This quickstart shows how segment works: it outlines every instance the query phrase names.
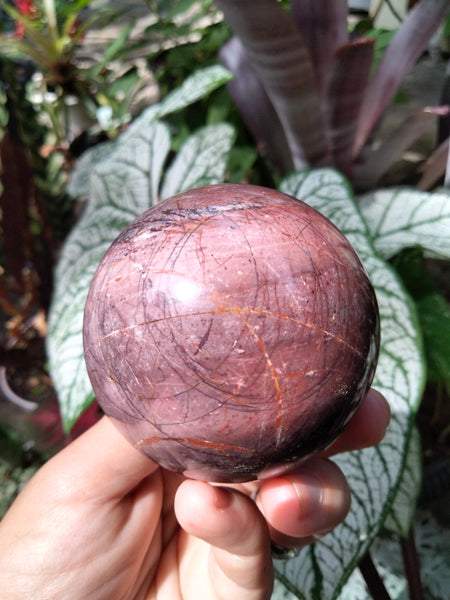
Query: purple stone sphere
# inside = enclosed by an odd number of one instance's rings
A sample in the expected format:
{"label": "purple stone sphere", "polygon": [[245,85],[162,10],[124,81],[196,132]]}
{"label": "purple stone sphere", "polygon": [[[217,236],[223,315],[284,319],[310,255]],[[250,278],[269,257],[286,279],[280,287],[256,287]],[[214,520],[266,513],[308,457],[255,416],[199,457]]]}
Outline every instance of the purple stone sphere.
{"label": "purple stone sphere", "polygon": [[375,293],[358,257],[343,234],[322,215],[298,199],[259,186],[224,184],[185,191],[151,208],[125,229],[107,251],[91,283],[84,316],[84,339],[87,368],[98,402],[131,443],[163,467],[195,478],[218,482],[246,481],[290,469],[311,454],[322,451],[337,439],[372,383],[379,348],[379,320]]}

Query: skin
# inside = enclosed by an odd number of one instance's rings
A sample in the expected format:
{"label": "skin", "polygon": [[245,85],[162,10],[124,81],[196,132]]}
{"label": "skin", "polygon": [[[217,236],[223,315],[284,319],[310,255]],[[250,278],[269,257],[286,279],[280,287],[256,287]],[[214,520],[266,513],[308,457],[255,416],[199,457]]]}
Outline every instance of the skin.
{"label": "skin", "polygon": [[106,417],[44,465],[23,490],[0,524],[0,600],[24,599],[33,600],[129,600],[146,599],[263,600],[270,598],[273,582],[270,539],[284,546],[301,547],[326,534],[344,519],[350,507],[350,493],[344,475],[329,458],[335,453],[374,445],[382,439],[389,421],[389,406],[381,395],[371,390],[346,430],[325,455],[311,459],[296,471],[266,481],[218,487],[205,482],[189,480],[160,468],[130,445]]}

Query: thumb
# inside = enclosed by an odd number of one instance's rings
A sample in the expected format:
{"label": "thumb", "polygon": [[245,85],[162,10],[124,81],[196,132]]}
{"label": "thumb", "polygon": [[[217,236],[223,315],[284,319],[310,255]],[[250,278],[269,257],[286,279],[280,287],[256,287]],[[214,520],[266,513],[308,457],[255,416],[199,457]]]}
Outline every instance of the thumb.
{"label": "thumb", "polygon": [[40,477],[58,477],[58,489],[75,497],[79,494],[86,500],[92,499],[105,501],[123,498],[146,477],[155,471],[158,466],[128,442],[116,427],[109,417],[104,417],[55,456],[42,467]]}

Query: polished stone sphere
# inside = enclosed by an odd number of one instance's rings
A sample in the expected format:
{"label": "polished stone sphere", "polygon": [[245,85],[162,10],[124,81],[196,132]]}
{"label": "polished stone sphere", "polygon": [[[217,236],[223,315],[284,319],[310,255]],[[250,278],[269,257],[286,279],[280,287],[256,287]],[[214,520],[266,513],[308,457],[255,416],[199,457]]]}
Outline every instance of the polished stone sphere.
{"label": "polished stone sphere", "polygon": [[186,191],[154,206],[125,229],[108,250],[93,279],[85,309],[84,338],[87,368],[98,402],[126,436],[138,448],[162,466],[194,478],[220,482],[244,481],[285,471],[333,442],[355,411],[372,382],[378,351],[378,312],[374,291],[356,254],[345,237],[331,222],[306,204],[282,193],[256,186],[223,184]]}

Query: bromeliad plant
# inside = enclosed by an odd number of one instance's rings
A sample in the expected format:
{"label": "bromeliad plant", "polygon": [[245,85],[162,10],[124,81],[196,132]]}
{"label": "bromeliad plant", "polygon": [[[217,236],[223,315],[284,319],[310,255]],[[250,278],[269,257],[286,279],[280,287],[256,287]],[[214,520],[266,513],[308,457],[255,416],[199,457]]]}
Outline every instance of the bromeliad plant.
{"label": "bromeliad plant", "polygon": [[[72,223],[74,205],[65,192],[66,179],[75,155],[99,137],[114,136],[121,127],[130,120],[136,93],[145,81],[135,66],[119,62],[131,29],[131,24],[125,25],[115,40],[105,48],[101,59],[95,64],[80,64],[78,58],[87,31],[95,25],[99,26],[120,15],[110,9],[89,11],[90,0],[0,0],[0,105],[5,115],[4,136],[0,143],[0,177],[3,192],[0,196],[0,278],[14,283],[1,286],[0,303],[5,312],[22,315],[16,322],[26,322],[30,307],[47,307],[52,285],[53,249],[64,238]],[[20,309],[11,300],[10,295],[21,298]],[[100,119],[102,109],[108,110],[108,119]]]}
{"label": "bromeliad plant", "polygon": [[329,166],[336,168],[346,175],[356,189],[371,189],[410,145],[427,129],[437,116],[448,114],[448,107],[428,107],[411,115],[389,138],[381,142],[375,137],[381,120],[405,75],[424,50],[450,7],[450,0],[420,0],[409,13],[392,39],[374,73],[372,73],[375,43],[375,38],[349,36],[347,16],[348,7],[347,0],[291,0],[289,13],[275,0],[216,0],[235,36],[222,49],[220,61],[236,75],[228,87],[233,99],[262,150],[283,175],[294,169]]}
{"label": "bromeliad plant", "polygon": [[[49,121],[56,143],[61,144],[71,136],[70,109],[75,101],[85,123],[96,124],[112,136],[119,128],[131,118],[130,107],[134,98],[143,85],[142,77],[133,65],[112,72],[111,65],[114,60],[119,60],[130,49],[129,36],[133,23],[127,23],[116,38],[104,50],[103,55],[96,64],[80,64],[78,57],[88,31],[94,27],[100,28],[122,16],[124,12],[107,8],[88,10],[93,0],[78,0],[68,2],[64,0],[16,0],[14,6],[5,0],[0,0],[0,7],[11,19],[14,29],[10,31],[3,31],[0,37],[0,59],[28,62],[38,76],[37,80],[28,84],[28,96],[37,111],[45,113]],[[102,107],[107,107],[109,119],[102,119]]]}
{"label": "bromeliad plant", "polygon": [[[383,442],[378,447],[339,456],[337,460],[348,479],[353,494],[353,505],[348,518],[335,531],[302,552],[298,558],[276,564],[275,600],[298,598],[323,599],[368,597],[355,570],[374,543],[383,525],[391,532],[406,536],[413,518],[420,482],[421,464],[420,444],[415,425],[415,417],[424,389],[426,364],[421,331],[415,305],[388,260],[404,249],[418,244],[429,254],[450,260],[450,194],[447,190],[429,193],[412,190],[381,190],[357,200],[344,176],[328,167],[314,170],[295,171],[281,181],[280,189],[308,203],[333,221],[347,236],[359,254],[375,287],[381,314],[381,353],[374,385],[386,395],[392,408],[392,423]],[[205,126],[190,135],[170,163],[171,133],[166,121],[170,114],[189,105],[229,80],[229,73],[219,67],[212,67],[195,74],[158,104],[148,109],[117,139],[89,150],[80,160],[71,178],[69,192],[75,197],[89,197],[85,211],[64,245],[55,276],[55,289],[49,319],[48,352],[52,377],[58,392],[65,428],[69,430],[82,412],[94,400],[83,358],[82,335],[83,311],[90,282],[104,253],[118,233],[138,215],[162,199],[189,188],[224,181],[227,174],[227,162],[235,137],[234,129],[225,123]]]}

